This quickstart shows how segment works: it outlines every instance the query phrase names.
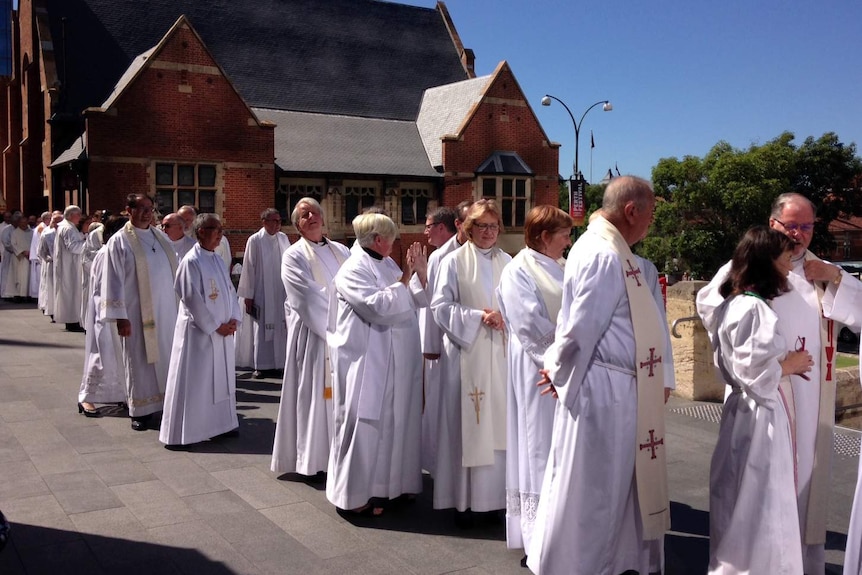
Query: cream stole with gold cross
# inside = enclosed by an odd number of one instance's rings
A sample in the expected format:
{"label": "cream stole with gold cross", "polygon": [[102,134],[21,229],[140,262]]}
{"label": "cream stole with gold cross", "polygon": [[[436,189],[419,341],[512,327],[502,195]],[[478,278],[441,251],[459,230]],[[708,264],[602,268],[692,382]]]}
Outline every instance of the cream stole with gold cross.
{"label": "cream stole with gold cross", "polygon": [[[507,366],[504,357],[506,344],[504,331],[494,330],[481,323],[476,338],[470,348],[462,348],[460,353],[461,383],[462,466],[466,467],[494,465],[494,450],[506,450],[506,398]],[[499,284],[502,271],[509,260],[504,258],[500,249],[493,247],[490,256],[492,279],[491,293],[486,292],[480,271],[479,259],[488,257],[479,253],[473,241],[467,241],[455,254],[460,305],[477,310],[500,308],[496,298],[496,288]]]}
{"label": "cream stole with gold cross", "polygon": [[618,256],[627,292],[636,345],[634,361],[637,380],[637,426],[635,471],[637,491],[643,528],[643,539],[648,540],[660,539],[670,527],[670,520],[667,481],[664,406],[664,382],[663,355],[672,352],[665,348],[664,325],[651,290],[643,278],[637,260],[619,231],[607,219],[598,216],[590,224],[586,233],[594,233],[609,243]]}
{"label": "cream stole with gold cross", "polygon": [[[158,345],[158,333],[156,327],[147,259],[138,234],[149,232],[149,228],[138,230],[130,221],[125,224],[123,230],[126,234],[135,259],[137,286],[140,300],[142,324],[147,363],[154,364],[160,361]],[[178,264],[175,251],[165,236],[160,232],[153,230],[153,236],[164,252],[170,265],[172,281],[176,276]],[[173,333],[173,326],[170,331]]]}

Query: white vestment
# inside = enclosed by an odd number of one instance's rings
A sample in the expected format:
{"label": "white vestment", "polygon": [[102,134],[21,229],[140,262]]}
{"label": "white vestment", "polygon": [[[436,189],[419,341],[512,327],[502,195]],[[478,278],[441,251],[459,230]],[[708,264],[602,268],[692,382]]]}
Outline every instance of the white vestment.
{"label": "white vestment", "polygon": [[92,261],[89,285],[88,306],[85,316],[85,350],[83,375],[78,398],[78,402],[101,403],[112,403],[127,402],[126,389],[121,351],[121,344],[115,322],[104,321],[104,299],[102,295],[103,279],[107,254],[107,247],[103,247],[96,254]]}
{"label": "white vestment", "polygon": [[11,274],[9,270],[12,263],[15,259],[11,245],[11,236],[12,232],[16,227],[4,222],[4,226],[0,230],[0,253],[2,253],[2,259],[0,259],[0,297],[13,297],[5,295],[9,290],[7,286]]}
{"label": "white vestment", "polygon": [[82,304],[81,311],[82,325],[90,321],[87,317],[87,313],[89,301],[91,270],[92,263],[95,256],[104,243],[102,239],[104,230],[104,226],[100,224],[96,228],[88,232],[85,236],[85,241],[84,248],[81,259],[82,269]]}
{"label": "white vestment", "polygon": [[82,319],[81,315],[82,289],[82,269],[81,260],[85,242],[85,237],[69,220],[64,220],[58,224],[55,239],[54,256],[54,320],[58,323],[80,323]]}
{"label": "white vestment", "polygon": [[[551,441],[556,401],[549,395],[542,396],[536,383],[540,380],[539,370],[544,366],[544,353],[553,341],[561,298],[564,269],[562,263],[526,247],[504,270],[498,289],[498,298],[508,334],[507,358],[508,364],[507,406],[506,501],[506,538],[508,548],[528,548],[531,537]],[[556,306],[551,314],[537,281],[553,282],[556,289]],[[532,266],[538,267],[545,275],[537,280]],[[534,263],[528,264],[524,258],[531,258]]]}
{"label": "white vestment", "polygon": [[778,317],[764,300],[750,295],[737,295],[702,316],[716,354],[717,366],[732,390],[724,405],[719,436],[710,466],[710,573],[720,575],[759,573],[797,575],[802,573],[802,551],[796,501],[794,454],[790,423],[779,384],[782,377],[780,361],[784,359],[790,347],[778,328]]}
{"label": "white vestment", "polygon": [[[437,423],[439,416],[442,365],[439,359],[424,359],[423,389],[424,395],[422,422],[422,466],[433,478],[436,466],[438,432]],[[443,333],[437,324],[429,307],[419,310],[419,316],[422,353],[441,355],[443,346]],[[430,301],[434,292],[434,281],[439,271],[440,263],[446,255],[461,247],[457,240],[457,234],[435,250],[428,258],[426,291]],[[411,282],[419,280],[415,275]]]}
{"label": "white vestment", "polygon": [[179,311],[174,334],[159,440],[166,445],[191,444],[201,442],[237,428],[236,397],[233,335],[223,336],[215,331],[232,319],[241,321],[242,317],[236,294],[220,255],[196,245],[179,264],[175,284],[176,292],[180,299]]}
{"label": "white vestment", "polygon": [[259,370],[282,369],[284,365],[287,339],[287,331],[284,311],[285,293],[279,272],[284,251],[291,245],[287,237],[282,231],[271,235],[263,228],[248,238],[244,256],[242,272],[237,290],[239,297],[253,300],[257,315],[254,321],[254,369]]}
{"label": "white vestment", "polygon": [[198,245],[194,238],[184,235],[180,239],[175,241],[171,240],[171,244],[174,248],[178,262],[182,260],[187,253],[196,245]]}
{"label": "white vestment", "polygon": [[[38,248],[42,230],[38,227],[33,230],[31,238],[31,244],[29,250],[30,269],[29,278],[29,291],[28,296],[35,299],[39,298],[41,282],[41,260],[38,254]],[[40,224],[41,228],[45,227]]]}
{"label": "white vestment", "polygon": [[[772,308],[778,316],[778,332],[783,334],[790,349],[798,349],[802,346],[811,353],[814,363],[806,379],[794,375],[790,376],[795,414],[795,425],[797,472],[797,502],[803,545],[803,567],[807,575],[823,575],[825,571],[825,544],[805,544],[806,538],[819,538],[825,542],[825,520],[822,532],[806,534],[804,526],[808,523],[809,498],[814,496],[810,488],[816,457],[831,475],[832,443],[834,408],[827,427],[820,431],[829,435],[828,448],[821,453],[816,453],[820,404],[821,358],[821,315],[846,324],[858,331],[862,323],[862,315],[858,313],[862,291],[862,283],[843,271],[841,285],[827,284],[821,307],[813,282],[805,279],[801,258],[787,276],[792,290],[772,300]],[[718,290],[731,267],[728,261],[708,284],[697,293],[698,312],[703,316],[723,302]],[[827,483],[820,488],[825,491],[816,495],[825,504],[829,487]],[[825,506],[818,512],[827,513]]]}
{"label": "white vestment", "polygon": [[6,228],[11,227],[11,224],[9,224],[4,221],[0,220],[0,294],[2,294],[2,289],[5,276],[5,267],[3,262],[6,258],[6,250],[2,242],[3,232]]}
{"label": "white vestment", "polygon": [[332,442],[326,489],[328,500],[339,508],[352,509],[365,505],[371,497],[394,498],[404,494],[418,494],[422,488],[420,457],[421,409],[421,363],[417,309],[428,304],[424,290],[411,289],[398,282],[401,272],[391,258],[377,259],[360,248],[353,251],[336,275],[331,293],[327,339],[331,353],[335,435]]}
{"label": "white vestment", "polygon": [[7,292],[2,295],[5,297],[29,297],[30,259],[23,254],[29,251],[32,242],[33,232],[30,228],[22,229],[16,227],[11,234],[10,242],[12,249],[10,265],[8,269],[9,277],[6,283]]}
{"label": "white vestment", "polygon": [[[228,239],[226,235],[222,235],[219,246],[216,248],[215,253],[218,254],[224,263],[227,271],[229,273],[231,269],[232,259],[232,254],[230,248],[230,244]],[[194,238],[192,238],[195,242]]]}
{"label": "white vestment", "polygon": [[[103,277],[103,290],[106,321],[125,319],[131,322],[131,336],[121,338],[121,342],[129,409],[131,417],[148,415],[162,410],[175,325],[177,320],[177,299],[173,286],[174,278],[168,254],[153,234],[161,234],[166,246],[170,240],[160,231],[150,226],[147,230],[136,228],[148,268],[148,281],[158,342],[158,362],[148,364],[141,310],[141,297],[135,256],[128,233],[124,229],[112,236],[108,243],[106,267]],[[171,257],[176,257],[171,250]]]}
{"label": "white vestment", "polygon": [[[238,327],[235,334],[236,364],[236,369],[253,369],[254,361],[254,346],[253,319],[245,310],[244,298],[239,298],[240,307],[243,311],[243,321]],[[237,262],[231,269],[231,278],[235,286],[238,285],[239,277],[241,276],[242,264]]]}
{"label": "white vestment", "polygon": [[54,316],[54,264],[53,257],[56,229],[48,227],[41,234],[39,241],[38,256],[42,262],[40,287],[38,307],[43,311],[45,315]]}
{"label": "white vestment", "polygon": [[327,469],[334,428],[331,373],[326,341],[331,284],[340,266],[351,254],[343,244],[328,241],[323,245],[301,239],[286,250],[282,259],[281,277],[286,293],[286,308],[288,327],[286,362],[272,455],[271,470],[278,473],[295,472],[310,476]]}
{"label": "white vestment", "polygon": [[[461,305],[458,278],[458,261],[456,257],[464,246],[443,258],[434,282],[434,294],[430,305],[434,318],[444,333],[442,354],[440,360],[440,393],[437,426],[437,451],[434,480],[433,507],[437,509],[455,508],[459,511],[470,509],[478,512],[505,509],[505,450],[495,450],[493,464],[468,467],[463,466],[462,429],[462,399],[461,348],[469,349],[480,336],[480,330],[491,330],[482,323],[483,310]],[[493,270],[490,257],[480,254],[477,259],[480,287],[489,295],[494,293]],[[494,348],[495,361],[505,363],[505,348],[501,343]],[[507,264],[512,258],[503,252],[496,252]],[[505,381],[498,381],[499,391],[505,395]]]}
{"label": "white vestment", "polygon": [[[630,569],[645,574],[661,570],[662,540],[644,540],[635,475],[638,399],[635,354],[636,345],[628,295],[620,260],[610,243],[593,234],[584,234],[572,248],[565,267],[562,305],[553,344],[546,350],[544,364],[558,394],[551,445],[530,546],[526,549],[530,569],[537,574],[616,575]],[[665,326],[665,347],[655,352],[664,365],[665,387],[672,387],[673,361]],[[650,276],[654,266],[640,266],[662,318],[664,311],[661,295]]]}

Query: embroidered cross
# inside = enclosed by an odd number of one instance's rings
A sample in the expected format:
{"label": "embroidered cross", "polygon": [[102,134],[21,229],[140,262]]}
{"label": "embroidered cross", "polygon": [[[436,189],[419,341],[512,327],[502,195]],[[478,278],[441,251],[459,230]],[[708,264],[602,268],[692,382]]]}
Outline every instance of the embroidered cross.
{"label": "embroidered cross", "polygon": [[649,432],[649,440],[647,443],[639,444],[639,450],[650,449],[651,451],[651,459],[656,459],[656,450],[659,445],[663,445],[663,438],[656,439],[654,434],[655,430],[651,429]]}
{"label": "embroidered cross", "polygon": [[655,357],[655,348],[651,346],[650,351],[650,356],[648,361],[640,362],[640,368],[649,367],[648,377],[654,377],[654,366],[662,361],[662,356]]}
{"label": "embroidered cross", "polygon": [[637,283],[638,288],[641,284],[639,280],[639,274],[642,273],[640,269],[634,267],[630,260],[627,259],[627,263],[629,267],[629,270],[625,272],[626,277],[634,277]]}
{"label": "embroidered cross", "polygon": [[474,390],[470,393],[468,395],[474,403],[474,408],[476,416],[477,426],[480,422],[480,402],[484,397],[485,393],[483,391],[479,391],[474,385]]}
{"label": "embroidered cross", "polygon": [[208,297],[212,300],[216,300],[219,296],[219,291],[217,287],[215,280],[211,279],[210,281],[211,287],[211,291]]}

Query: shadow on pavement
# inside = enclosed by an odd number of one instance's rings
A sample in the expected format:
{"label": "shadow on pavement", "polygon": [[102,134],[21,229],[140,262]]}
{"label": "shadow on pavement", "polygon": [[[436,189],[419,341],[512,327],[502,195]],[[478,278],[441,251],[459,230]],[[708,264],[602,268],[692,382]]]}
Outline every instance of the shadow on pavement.
{"label": "shadow on pavement", "polygon": [[0,554],[0,573],[7,575],[103,575],[121,573],[125,575],[144,574],[174,575],[195,574],[232,575],[236,573],[222,563],[211,560],[196,550],[75,532],[22,524],[13,523],[10,539],[6,547]]}

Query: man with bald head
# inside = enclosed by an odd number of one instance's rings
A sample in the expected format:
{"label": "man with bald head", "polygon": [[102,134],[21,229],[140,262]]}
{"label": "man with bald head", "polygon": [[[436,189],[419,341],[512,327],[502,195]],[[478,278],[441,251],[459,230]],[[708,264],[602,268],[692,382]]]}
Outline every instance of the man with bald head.
{"label": "man with bald head", "polygon": [[162,217],[161,229],[168,237],[175,250],[178,260],[181,261],[188,251],[197,244],[196,240],[186,233],[187,225],[183,217],[176,213],[172,213]]}
{"label": "man with bald head", "polygon": [[[823,261],[808,250],[813,237],[816,209],[809,199],[798,193],[786,193],[778,196],[773,204],[769,220],[770,227],[788,236],[795,245],[792,258],[793,268],[787,277],[792,289],[771,301],[771,306],[778,316],[778,330],[793,347],[789,351],[805,349],[810,352],[814,360],[811,371],[804,376],[789,375],[790,385],[782,386],[789,417],[795,433],[797,472],[797,501],[802,539],[804,574],[821,575],[825,572],[825,542],[832,455],[835,402],[835,348],[840,321],[858,330],[862,322],[858,311],[862,302],[862,283],[836,265]],[[703,317],[708,316],[723,302],[718,288],[726,277],[730,266],[728,262],[697,295],[698,313]],[[848,549],[854,544],[848,537]]]}
{"label": "man with bald head", "polygon": [[561,310],[554,341],[544,355],[543,381],[551,386],[544,390],[558,396],[553,437],[528,557],[528,565],[535,574],[617,575],[631,570],[644,574],[662,571],[662,539],[670,524],[665,461],[664,408],[673,369],[661,297],[650,288],[642,268],[629,247],[645,237],[652,221],[655,199],[648,181],[626,175],[613,180],[605,190],[602,209],[567,255]]}
{"label": "man with bald head", "polygon": [[83,214],[80,207],[71,204],[63,211],[63,219],[58,226],[54,241],[54,320],[59,323],[64,323],[68,332],[83,332],[84,330],[80,323],[81,319],[82,285],[82,256],[85,246],[86,238],[77,227]]}

